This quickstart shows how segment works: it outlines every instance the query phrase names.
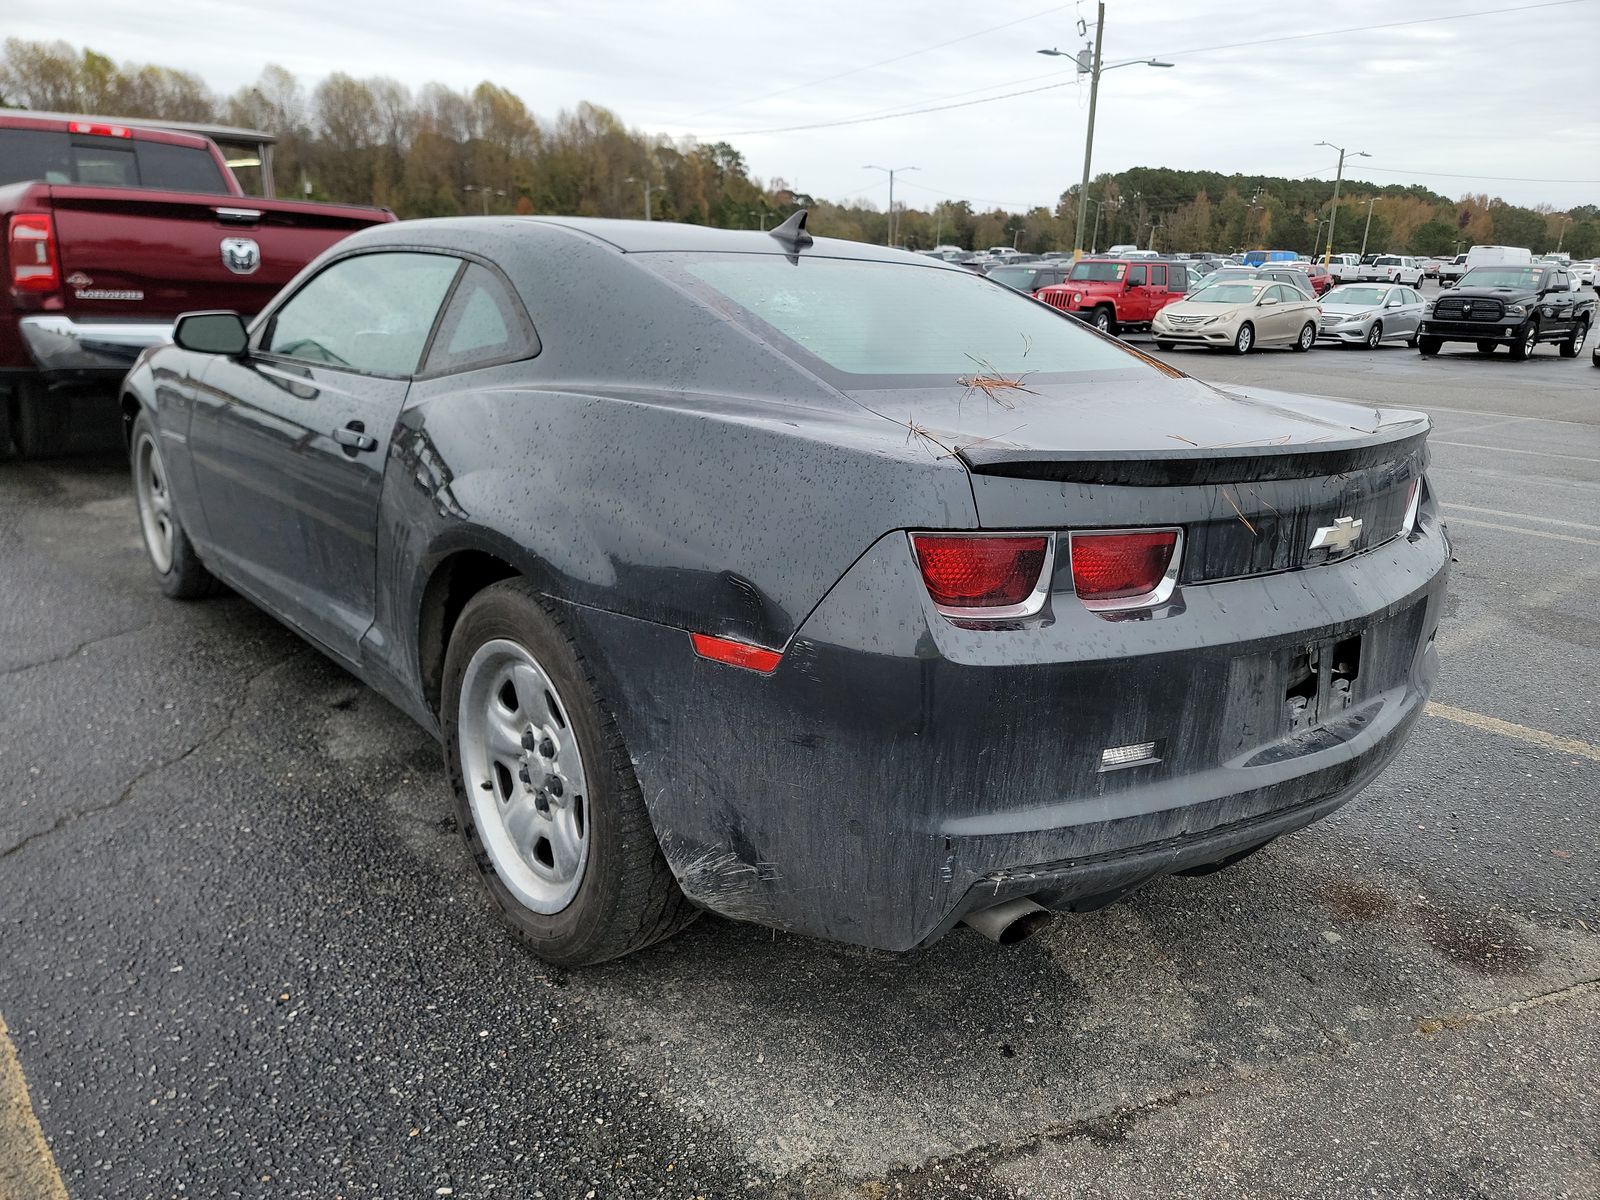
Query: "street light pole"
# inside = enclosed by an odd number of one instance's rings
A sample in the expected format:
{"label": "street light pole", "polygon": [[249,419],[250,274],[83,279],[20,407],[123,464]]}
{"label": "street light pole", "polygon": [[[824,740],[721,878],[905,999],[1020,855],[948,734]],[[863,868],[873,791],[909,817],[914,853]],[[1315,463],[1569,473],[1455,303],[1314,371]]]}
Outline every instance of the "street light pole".
{"label": "street light pole", "polygon": [[1558,242],[1554,252],[1559,254],[1563,246],[1565,228],[1571,223],[1572,219],[1571,214],[1561,217],[1562,224],[1561,224],[1558,236]]}
{"label": "street light pole", "polygon": [[654,190],[661,190],[654,187],[649,179],[640,179],[636,177],[626,177],[625,182],[641,183],[643,187],[644,205],[644,218],[648,223],[652,218],[651,196]]}
{"label": "street light pole", "polygon": [[[1321,140],[1316,145],[1336,149],[1339,153],[1338,168],[1329,219],[1327,247],[1323,261],[1325,267],[1331,259],[1337,210],[1342,180],[1342,170],[1347,153],[1346,149]],[[1372,156],[1364,151],[1355,151],[1351,156]]]}
{"label": "street light pole", "polygon": [[868,163],[863,169],[874,169],[886,172],[888,176],[889,186],[889,206],[886,239],[886,246],[894,246],[895,219],[894,196],[894,178],[897,173],[920,169],[914,166],[901,167],[891,169]]}
{"label": "street light pole", "polygon": [[1366,201],[1367,209],[1366,221],[1365,223],[1360,257],[1365,258],[1371,219],[1376,197],[1373,197]]}
{"label": "street light pole", "polygon": [[1074,262],[1082,257],[1091,166],[1099,80],[1104,72],[1125,66],[1144,65],[1155,67],[1170,67],[1175,64],[1154,59],[1131,60],[1105,67],[1102,62],[1102,50],[1105,19],[1105,0],[1098,0],[1095,36],[1091,50],[1088,46],[1076,56],[1070,55],[1055,48],[1038,50],[1041,55],[1061,57],[1075,57],[1078,62],[1078,74],[1090,74],[1091,80],[1083,168],[1079,194],[1074,253]]}

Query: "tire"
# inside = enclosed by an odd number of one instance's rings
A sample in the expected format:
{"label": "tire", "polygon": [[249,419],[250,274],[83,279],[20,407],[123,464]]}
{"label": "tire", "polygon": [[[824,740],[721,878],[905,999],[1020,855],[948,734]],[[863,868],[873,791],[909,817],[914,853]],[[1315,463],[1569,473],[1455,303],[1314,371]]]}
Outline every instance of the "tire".
{"label": "tire", "polygon": [[1170,351],[1174,349],[1176,343],[1157,339],[1154,344],[1158,351]]}
{"label": "tire", "polygon": [[1091,319],[1091,324],[1100,332],[1115,336],[1117,332],[1117,325],[1112,310],[1102,306],[1095,309]]}
{"label": "tire", "polygon": [[1246,321],[1240,328],[1236,336],[1233,346],[1233,352],[1238,355],[1246,355],[1255,347],[1255,336],[1253,324]]}
{"label": "tire", "polygon": [[1316,328],[1314,324],[1308,322],[1302,329],[1292,349],[1297,352],[1308,352],[1315,345],[1316,337]]}
{"label": "tire", "polygon": [[1479,353],[1490,354],[1495,351],[1499,343],[1492,340],[1481,340],[1476,343],[1476,348]]}
{"label": "tire", "polygon": [[1364,348],[1368,350],[1375,350],[1380,347],[1382,339],[1382,321],[1374,321],[1363,344]]}
{"label": "tire", "polygon": [[202,563],[184,529],[172,499],[154,425],[147,413],[141,412],[132,426],[129,449],[130,466],[140,527],[151,568],[163,593],[173,599],[198,599],[218,594],[223,587]]}
{"label": "tire", "polygon": [[122,422],[116,389],[67,386],[51,389],[38,379],[25,378],[14,385],[12,412],[12,434],[19,456],[25,459],[42,459],[74,454],[120,453],[124,448]]}
{"label": "tire", "polygon": [[466,604],[450,638],[444,669],[441,712],[447,770],[462,836],[490,895],[517,937],[542,959],[560,966],[593,965],[640,949],[682,930],[699,912],[682,894],[657,842],[620,730],[602,704],[592,673],[558,617],[527,580],[512,579],[486,587]]}
{"label": "tire", "polygon": [[1510,347],[1510,353],[1513,361],[1525,361],[1531,357],[1538,345],[1538,328],[1537,321],[1530,319],[1528,323],[1517,340]]}
{"label": "tire", "polygon": [[1416,344],[1420,354],[1424,356],[1430,356],[1438,354],[1442,346],[1442,340],[1437,337],[1422,335],[1417,335]]}
{"label": "tire", "polygon": [[1418,334],[1414,332],[1406,339],[1406,344],[1409,348],[1416,349],[1418,342]]}
{"label": "tire", "polygon": [[1569,337],[1559,344],[1559,352],[1562,357],[1573,358],[1577,357],[1587,338],[1589,326],[1589,321],[1586,315],[1578,321]]}

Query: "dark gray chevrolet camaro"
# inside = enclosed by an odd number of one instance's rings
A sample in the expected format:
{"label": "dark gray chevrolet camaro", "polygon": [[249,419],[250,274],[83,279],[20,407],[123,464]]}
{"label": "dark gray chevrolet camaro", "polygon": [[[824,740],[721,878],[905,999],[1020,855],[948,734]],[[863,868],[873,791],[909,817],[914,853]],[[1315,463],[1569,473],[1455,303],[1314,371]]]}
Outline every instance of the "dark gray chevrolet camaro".
{"label": "dark gray chevrolet camaro", "polygon": [[198,597],[226,584],[285,622],[440,737],[468,849],[509,922],[538,953],[558,963],[598,962],[665,937],[701,911],[896,951],[929,943],[963,920],[1008,941],[1052,910],[1088,910],[1160,874],[1214,870],[1348,802],[1399,750],[1430,691],[1449,547],[1425,479],[1427,419],[1418,413],[1204,385],[1005,287],[929,258],[808,236],[800,213],[774,234],[569,218],[488,218],[392,224],[357,233],[311,264],[248,328],[233,314],[192,314],[127,377],[125,407],[139,514],[155,571],[168,595]]}

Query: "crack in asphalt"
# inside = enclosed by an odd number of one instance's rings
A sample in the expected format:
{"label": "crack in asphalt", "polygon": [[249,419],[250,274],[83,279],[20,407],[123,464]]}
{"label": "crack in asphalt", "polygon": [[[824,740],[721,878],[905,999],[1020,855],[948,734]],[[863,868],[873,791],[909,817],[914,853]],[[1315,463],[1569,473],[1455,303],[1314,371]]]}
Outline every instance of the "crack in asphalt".
{"label": "crack in asphalt", "polygon": [[[1316,1059],[1334,1059],[1348,1052],[1356,1043],[1341,1038],[1322,1051],[1314,1050],[1301,1058],[1282,1060],[1261,1070],[1236,1072],[1225,1082],[1184,1086],[1153,1096],[1139,1104],[1121,1105],[1066,1122],[1052,1122],[1018,1137],[983,1144],[888,1173],[882,1181],[905,1183],[957,1166],[985,1168],[1025,1155],[1042,1143],[1059,1143],[1081,1138],[1103,1145],[1123,1142],[1138,1122],[1193,1098],[1218,1094],[1234,1086],[1247,1086],[1275,1072]],[[1580,981],[1502,1005],[1447,1017],[1421,1019],[1414,1034],[1396,1034],[1373,1042],[1391,1042],[1405,1036],[1430,1035],[1447,1029],[1451,1030],[1600,992],[1600,977]]]}
{"label": "crack in asphalt", "polygon": [[12,845],[0,851],[0,861],[4,861],[31,845],[52,835],[84,818],[114,810],[127,801],[141,783],[171,768],[178,766],[199,751],[214,744],[233,730],[240,714],[251,699],[255,687],[266,675],[291,660],[301,656],[301,651],[295,650],[276,659],[257,670],[245,679],[239,697],[229,709],[221,725],[178,754],[147,766],[136,773],[112,800],[104,804],[61,814],[46,828],[27,835]]}
{"label": "crack in asphalt", "polygon": [[70,659],[92,646],[131,634],[145,631],[154,627],[158,622],[152,621],[140,625],[108,633],[102,634],[83,640],[68,650],[45,659],[0,670],[0,679],[34,670]]}

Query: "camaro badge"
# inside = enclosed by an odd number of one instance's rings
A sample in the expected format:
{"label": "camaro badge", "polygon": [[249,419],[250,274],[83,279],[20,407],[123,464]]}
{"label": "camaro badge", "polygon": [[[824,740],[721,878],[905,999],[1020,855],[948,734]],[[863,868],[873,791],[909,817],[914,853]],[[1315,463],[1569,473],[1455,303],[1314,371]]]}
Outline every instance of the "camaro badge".
{"label": "camaro badge", "polygon": [[1363,520],[1346,517],[1338,517],[1332,525],[1317,528],[1310,545],[1310,549],[1328,548],[1331,553],[1342,553],[1352,550],[1362,533]]}
{"label": "camaro badge", "polygon": [[247,275],[255,272],[260,264],[260,251],[258,243],[249,238],[231,237],[222,240],[220,245],[222,260],[229,270],[237,274]]}

